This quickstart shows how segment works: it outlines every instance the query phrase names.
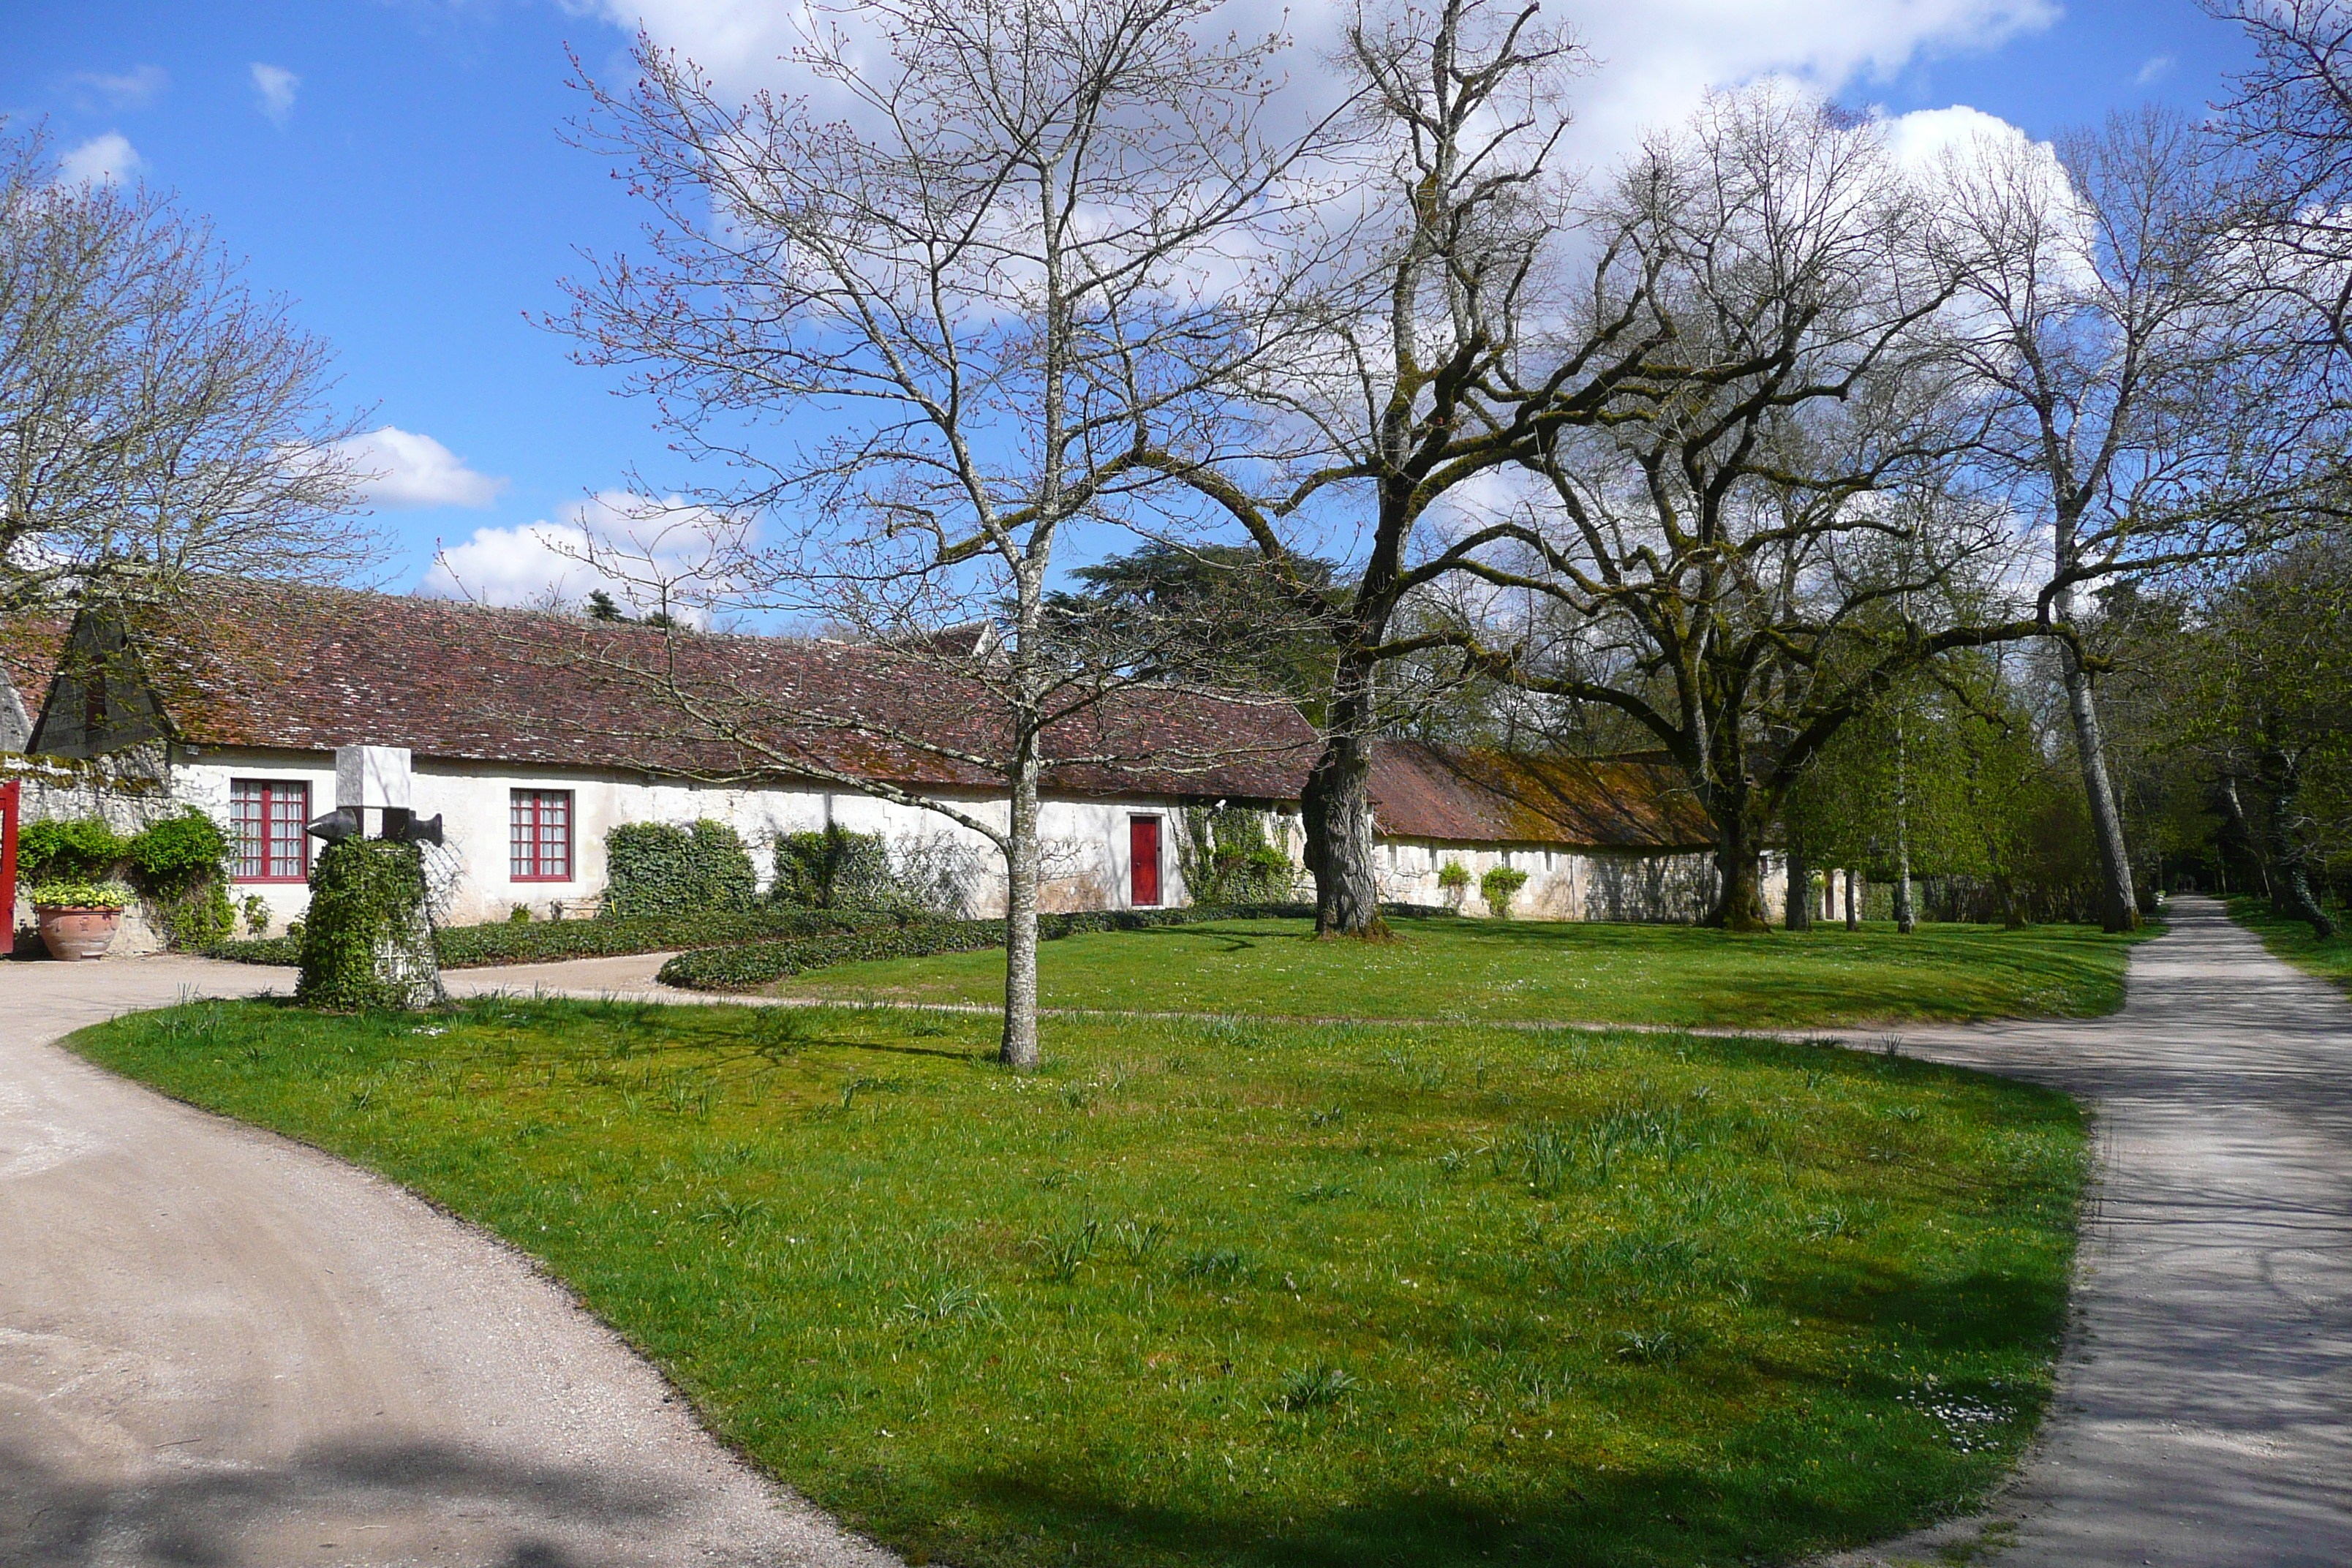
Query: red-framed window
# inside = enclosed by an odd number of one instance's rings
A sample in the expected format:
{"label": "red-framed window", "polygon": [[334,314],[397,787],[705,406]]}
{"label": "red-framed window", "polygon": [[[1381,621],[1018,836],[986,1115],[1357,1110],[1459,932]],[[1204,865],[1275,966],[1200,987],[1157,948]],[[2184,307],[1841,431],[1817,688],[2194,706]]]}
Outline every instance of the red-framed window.
{"label": "red-framed window", "polygon": [[310,790],[307,783],[268,780],[233,780],[232,784],[232,815],[236,859],[235,880],[241,882],[304,882],[309,873],[309,841],[304,829],[310,816]]}
{"label": "red-framed window", "polygon": [[572,792],[516,789],[510,793],[510,879],[518,881],[569,881],[572,877]]}

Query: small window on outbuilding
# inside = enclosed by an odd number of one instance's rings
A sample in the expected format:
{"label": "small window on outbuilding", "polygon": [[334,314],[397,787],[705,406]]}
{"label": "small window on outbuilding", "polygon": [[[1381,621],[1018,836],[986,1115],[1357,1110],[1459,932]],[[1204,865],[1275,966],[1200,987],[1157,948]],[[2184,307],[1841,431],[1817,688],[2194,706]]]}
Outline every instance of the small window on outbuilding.
{"label": "small window on outbuilding", "polygon": [[231,787],[236,880],[239,882],[302,882],[308,879],[309,842],[304,827],[310,816],[308,783],[296,781],[234,780]]}
{"label": "small window on outbuilding", "polygon": [[510,795],[510,879],[517,881],[569,881],[572,878],[572,791],[515,789]]}

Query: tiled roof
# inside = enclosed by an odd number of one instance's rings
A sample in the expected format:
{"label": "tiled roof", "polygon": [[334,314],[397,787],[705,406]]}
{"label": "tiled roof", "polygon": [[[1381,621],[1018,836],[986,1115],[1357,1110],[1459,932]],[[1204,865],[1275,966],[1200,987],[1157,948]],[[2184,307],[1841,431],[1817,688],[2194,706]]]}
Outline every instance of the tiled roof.
{"label": "tiled roof", "polygon": [[[422,757],[615,768],[718,778],[793,772],[795,763],[908,785],[989,787],[996,782],[980,762],[1003,752],[1004,729],[986,691],[929,651],[782,637],[660,633],[649,627],[446,601],[271,584],[208,588],[170,609],[135,612],[131,639],[176,736],[186,742],[321,751],[353,742],[407,746]],[[1314,750],[1314,732],[1288,704],[1163,689],[1120,691],[1049,731],[1049,784],[1063,791],[1263,799],[1293,798]]]}
{"label": "tiled roof", "polygon": [[[659,632],[641,626],[446,601],[275,584],[209,584],[172,607],[132,611],[131,645],[174,735],[184,742],[320,752],[351,742],[406,746],[424,758],[739,777],[793,773],[794,762],[906,786],[999,791],[1002,779],[972,760],[999,754],[1003,731],[986,692],[926,644],[885,647],[806,639]],[[1408,837],[1645,850],[1705,847],[1711,834],[1675,768],[1661,760],[1535,758],[1391,741],[1374,743],[1370,784],[1381,832]],[[1065,792],[1296,803],[1318,742],[1313,731],[1288,703],[1160,687],[1121,690],[1061,721],[1049,734],[1048,786]],[[37,713],[68,629],[63,622],[19,617],[0,626],[0,660]]]}
{"label": "tiled roof", "polygon": [[71,622],[70,616],[44,613],[27,613],[0,618],[0,670],[15,688],[29,714],[37,714],[58,665]]}
{"label": "tiled roof", "polygon": [[1412,741],[1377,742],[1370,781],[1380,831],[1398,837],[1463,842],[1499,842],[1645,850],[1705,848],[1714,841],[1707,819],[1674,766],[1659,761],[1525,756],[1489,751],[1443,749]]}

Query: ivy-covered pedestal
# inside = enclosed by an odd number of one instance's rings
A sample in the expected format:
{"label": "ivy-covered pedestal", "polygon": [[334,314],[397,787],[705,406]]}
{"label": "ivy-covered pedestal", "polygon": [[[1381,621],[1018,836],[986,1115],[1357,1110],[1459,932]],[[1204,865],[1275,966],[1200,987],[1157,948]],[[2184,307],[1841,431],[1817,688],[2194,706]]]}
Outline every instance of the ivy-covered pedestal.
{"label": "ivy-covered pedestal", "polygon": [[305,1005],[342,1012],[380,1009],[415,1010],[446,1002],[434,943],[421,850],[416,845],[352,837],[329,846],[316,858],[310,880],[311,899],[303,924],[297,1001]]}

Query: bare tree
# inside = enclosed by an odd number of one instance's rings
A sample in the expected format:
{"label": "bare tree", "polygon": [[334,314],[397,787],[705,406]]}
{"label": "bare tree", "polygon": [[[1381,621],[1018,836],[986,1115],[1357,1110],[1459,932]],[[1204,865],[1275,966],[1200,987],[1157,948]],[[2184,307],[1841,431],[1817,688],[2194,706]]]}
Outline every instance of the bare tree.
{"label": "bare tree", "polygon": [[[928,695],[912,714],[887,704],[816,702],[797,715],[762,714],[674,667],[650,671],[702,730],[756,746],[782,721],[929,759],[944,784],[992,778],[1007,797],[1003,815],[959,802],[954,790],[882,782],[794,745],[771,751],[774,763],[947,816],[992,843],[1005,859],[1009,930],[1003,1059],[1034,1066],[1039,784],[1046,769],[1132,764],[1098,706],[1152,665],[1131,647],[1095,647],[1047,616],[1048,579],[1070,528],[1132,517],[1159,477],[1137,457],[1142,433],[1214,422],[1235,369],[1273,348],[1264,323],[1232,302],[1284,293],[1247,276],[1255,257],[1279,258],[1302,144],[1260,134],[1275,37],[1205,42],[1213,0],[883,0],[856,13],[887,47],[881,59],[835,31],[812,32],[797,60],[847,105],[835,123],[769,94],[732,105],[692,65],[640,40],[631,88],[597,89],[589,142],[616,156],[656,213],[649,259],[611,258],[573,289],[583,360],[633,370],[701,471],[687,500],[718,521],[716,544],[691,572],[639,573],[664,609],[715,607],[824,623],[856,639],[860,662]],[[1189,743],[1172,740],[1155,760],[1166,769],[1207,765]],[[955,631],[983,612],[1001,636]]]}
{"label": "bare tree", "polygon": [[[1432,526],[1464,490],[1539,451],[1560,427],[1598,420],[1672,342],[1672,330],[1644,311],[1644,281],[1607,234],[1589,241],[1574,222],[1572,185],[1558,164],[1569,82],[1589,61],[1568,34],[1540,25],[1538,6],[1511,0],[1444,0],[1350,26],[1340,61],[1359,90],[1349,153],[1362,178],[1334,208],[1345,216],[1318,289],[1293,318],[1295,337],[1250,389],[1255,420],[1158,436],[1157,461],[1235,519],[1331,646],[1329,690],[1318,706],[1324,745],[1305,785],[1303,809],[1320,933],[1380,933],[1369,784],[1370,741],[1399,717],[1383,689],[1384,668],[1461,641],[1454,632],[1400,616],[1480,548],[1478,538]],[[1302,532],[1328,522],[1357,536],[1347,574],[1329,585],[1303,570]]]}
{"label": "bare tree", "polygon": [[2209,15],[2241,25],[2256,48],[2256,64],[2237,79],[2238,96],[2224,105],[2217,130],[2248,159],[2235,184],[2239,221],[2261,237],[2264,280],[2294,299],[2310,335],[2352,353],[2352,11],[2339,0],[2200,0]]}
{"label": "bare tree", "polygon": [[69,592],[85,599],[166,594],[193,574],[339,581],[374,557],[379,541],[352,511],[358,476],[336,447],[358,423],[330,409],[330,349],[292,323],[284,300],[254,294],[204,225],[148,189],[58,183],[45,135],[0,128],[0,614]]}
{"label": "bare tree", "polygon": [[1620,182],[1621,227],[1648,278],[1651,306],[1692,363],[1710,369],[1619,400],[1602,426],[1563,430],[1529,461],[1549,492],[1485,531],[1487,546],[1461,570],[1496,589],[1478,657],[1503,679],[1532,692],[1623,714],[1675,756],[1717,832],[1718,894],[1711,921],[1736,930],[1761,926],[1760,855],[1786,795],[1843,725],[1879,706],[1897,683],[1952,651],[2016,639],[2038,629],[1991,589],[2012,550],[1998,513],[1952,487],[1953,458],[1969,438],[1967,401],[1933,329],[1951,280],[1917,242],[1922,213],[1875,131],[1782,89],[1714,99],[1684,136],[1658,140]]}
{"label": "bare tree", "polygon": [[1954,151],[1941,167],[1937,245],[1958,279],[1954,352],[1987,397],[1990,416],[1974,464],[2036,533],[2042,610],[2063,640],[2063,679],[2106,882],[2104,921],[2116,931],[2137,923],[2134,879],[2100,727],[2093,664],[2084,657],[2084,590],[2103,581],[2159,573],[2261,546],[2306,516],[2328,469],[2332,413],[2273,292],[2264,290],[2234,196],[2241,182],[2188,121],[2152,109],[2062,143],[2056,162],[2023,140],[1980,141]]}

